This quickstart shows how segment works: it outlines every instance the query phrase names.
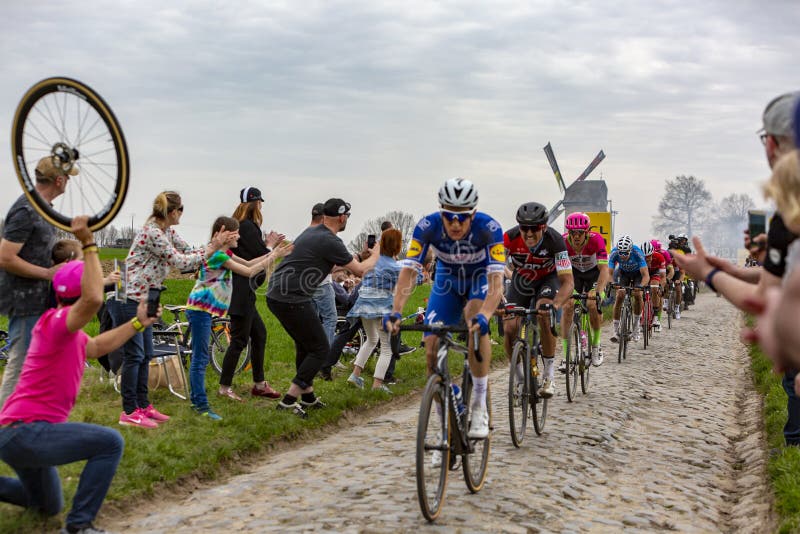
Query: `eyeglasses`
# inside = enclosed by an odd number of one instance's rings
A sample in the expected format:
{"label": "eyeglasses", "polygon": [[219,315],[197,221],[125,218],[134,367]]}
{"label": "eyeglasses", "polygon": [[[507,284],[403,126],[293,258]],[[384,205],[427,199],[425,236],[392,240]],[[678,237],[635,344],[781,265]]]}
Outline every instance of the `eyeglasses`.
{"label": "eyeglasses", "polygon": [[456,221],[462,224],[466,221],[471,218],[474,213],[474,210],[467,211],[463,212],[456,212],[448,210],[442,209],[440,212],[442,216],[447,222],[451,223]]}
{"label": "eyeglasses", "polygon": [[618,252],[619,256],[627,257],[630,256],[630,251],[625,252],[619,251]]}
{"label": "eyeglasses", "polygon": [[572,235],[582,235],[586,233],[586,230],[582,230],[578,229],[579,230],[569,230],[569,234]]}
{"label": "eyeglasses", "polygon": [[177,208],[177,212],[178,211],[182,213],[184,212],[184,207],[182,204],[181,206]]}
{"label": "eyeglasses", "polygon": [[519,225],[520,231],[524,233],[533,233],[538,232],[543,230],[548,226],[545,224],[541,224],[539,225]]}

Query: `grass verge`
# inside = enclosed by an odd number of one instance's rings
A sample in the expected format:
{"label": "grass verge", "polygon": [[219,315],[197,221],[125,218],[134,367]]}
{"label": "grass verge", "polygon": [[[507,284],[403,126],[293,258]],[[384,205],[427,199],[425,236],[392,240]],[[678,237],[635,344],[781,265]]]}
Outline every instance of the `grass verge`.
{"label": "grass verge", "polygon": [[781,384],[782,375],[778,375],[773,372],[771,363],[756,346],[751,346],[749,350],[756,388],[764,397],[763,412],[766,436],[770,452],[768,464],[768,473],[774,494],[779,524],[778,533],[800,532],[800,447],[786,446],[783,434],[783,428],[787,418],[787,396]]}

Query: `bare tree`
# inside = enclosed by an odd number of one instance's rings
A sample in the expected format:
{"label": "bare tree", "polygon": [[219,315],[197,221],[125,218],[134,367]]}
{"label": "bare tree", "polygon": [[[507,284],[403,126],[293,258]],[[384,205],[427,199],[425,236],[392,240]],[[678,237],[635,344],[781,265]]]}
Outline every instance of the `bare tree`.
{"label": "bare tree", "polygon": [[403,236],[403,247],[399,256],[405,256],[407,243],[417,222],[417,218],[408,213],[400,211],[391,211],[383,216],[368,220],[363,226],[361,231],[349,244],[349,249],[356,252],[361,250],[365,247],[368,235],[373,234],[380,237],[382,224],[387,221],[391,223],[393,228],[398,229]]}
{"label": "bare tree", "polygon": [[716,255],[723,257],[735,259],[737,252],[743,245],[743,237],[742,232],[746,226],[748,210],[755,208],[755,202],[748,194],[732,194],[724,198],[710,210],[712,215],[704,226],[703,236],[704,244]]}
{"label": "bare tree", "polygon": [[665,192],[658,206],[658,215],[654,216],[653,227],[654,231],[659,234],[684,232],[691,236],[696,229],[702,222],[705,214],[712,201],[712,195],[706,189],[703,181],[692,176],[681,175],[672,180],[666,179],[665,184]]}

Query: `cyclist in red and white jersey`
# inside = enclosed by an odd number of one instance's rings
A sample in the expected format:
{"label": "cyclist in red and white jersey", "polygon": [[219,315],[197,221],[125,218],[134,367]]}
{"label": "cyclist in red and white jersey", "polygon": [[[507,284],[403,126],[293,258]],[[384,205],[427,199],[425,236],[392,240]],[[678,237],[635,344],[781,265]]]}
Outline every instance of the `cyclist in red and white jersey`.
{"label": "cyclist in red and white jersey", "polygon": [[[535,201],[521,205],[517,212],[516,219],[519,224],[504,234],[504,245],[509,255],[509,267],[512,271],[511,280],[506,296],[507,302],[528,308],[534,303],[537,308],[546,304],[552,304],[555,309],[559,309],[570,299],[574,285],[570,260],[561,233],[548,226],[548,209]],[[550,316],[542,314],[538,318],[540,329],[544,371],[544,380],[538,394],[544,398],[552,397],[554,391],[554,360],[556,344],[556,339],[550,331]],[[504,345],[506,356],[510,357],[520,324],[520,317],[504,321]]]}
{"label": "cyclist in red and white jersey", "polygon": [[[602,364],[603,356],[600,346],[601,317],[594,295],[603,293],[610,278],[608,266],[608,257],[605,240],[601,234],[590,231],[591,223],[588,214],[576,212],[565,217],[565,228],[568,232],[563,234],[571,264],[576,293],[589,293],[588,303],[591,329],[589,343],[591,350],[592,365],[598,366]],[[561,321],[561,330],[565,355],[567,351],[567,335],[573,319],[573,300],[569,299],[565,303]],[[566,367],[564,360],[558,369],[564,373]]]}
{"label": "cyclist in red and white jersey", "polygon": [[660,323],[662,311],[662,291],[666,278],[666,263],[664,257],[661,253],[655,251],[653,244],[649,241],[645,241],[642,245],[642,250],[645,255],[645,261],[647,265],[650,277],[651,296],[655,316],[653,320],[653,329],[657,332],[661,332],[661,327]]}

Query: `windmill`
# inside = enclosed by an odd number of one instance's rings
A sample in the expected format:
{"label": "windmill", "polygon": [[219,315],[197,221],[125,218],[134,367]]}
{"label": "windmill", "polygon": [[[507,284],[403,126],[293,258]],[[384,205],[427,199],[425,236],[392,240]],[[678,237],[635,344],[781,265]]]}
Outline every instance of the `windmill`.
{"label": "windmill", "polygon": [[591,192],[590,196],[595,198],[586,198],[586,191],[581,191],[581,186],[577,185],[585,180],[594,169],[606,158],[602,149],[582,173],[567,187],[564,182],[553,151],[550,142],[543,148],[557,181],[560,191],[564,194],[564,198],[560,200],[551,208],[548,223],[552,223],[556,219],[564,212],[568,204],[581,204],[581,210],[592,211],[598,208],[601,212],[606,210],[607,189],[605,183],[601,180],[597,191]]}

